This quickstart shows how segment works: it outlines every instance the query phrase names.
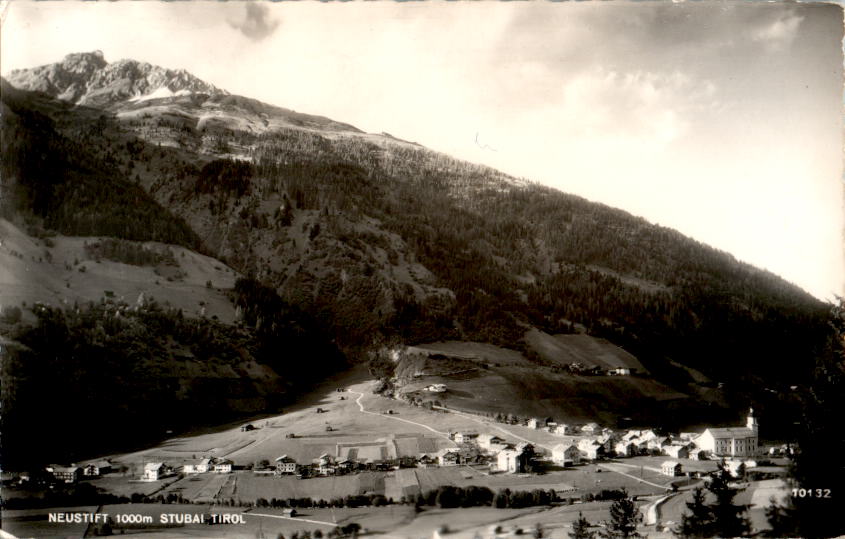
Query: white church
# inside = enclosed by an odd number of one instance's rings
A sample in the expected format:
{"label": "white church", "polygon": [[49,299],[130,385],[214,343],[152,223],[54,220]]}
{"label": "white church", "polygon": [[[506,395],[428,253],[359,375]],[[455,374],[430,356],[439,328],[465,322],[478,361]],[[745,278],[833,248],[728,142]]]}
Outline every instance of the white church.
{"label": "white church", "polygon": [[729,458],[736,457],[752,457],[757,454],[758,446],[758,425],[752,408],[749,413],[745,427],[707,428],[695,441],[696,445],[703,450],[707,451],[712,455]]}

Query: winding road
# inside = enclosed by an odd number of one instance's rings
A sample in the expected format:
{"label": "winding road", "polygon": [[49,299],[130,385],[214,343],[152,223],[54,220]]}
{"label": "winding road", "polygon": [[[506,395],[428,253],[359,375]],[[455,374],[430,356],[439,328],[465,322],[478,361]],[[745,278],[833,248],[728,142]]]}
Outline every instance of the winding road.
{"label": "winding road", "polygon": [[383,414],[366,410],[361,400],[365,395],[364,393],[348,389],[347,390],[348,392],[357,394],[358,396],[355,402],[359,408],[360,413],[368,414],[400,421],[424,428],[442,437],[449,439],[449,434],[446,432],[439,431],[425,424],[409,420],[391,415]]}

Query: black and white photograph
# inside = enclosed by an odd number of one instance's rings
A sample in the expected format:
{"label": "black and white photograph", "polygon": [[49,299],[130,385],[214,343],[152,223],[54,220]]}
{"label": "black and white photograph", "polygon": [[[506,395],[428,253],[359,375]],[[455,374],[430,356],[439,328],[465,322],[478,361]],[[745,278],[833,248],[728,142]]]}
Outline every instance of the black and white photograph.
{"label": "black and white photograph", "polygon": [[843,184],[843,7],[836,3],[772,1],[112,1],[0,0],[0,539],[130,536],[140,539],[544,539],[764,537],[845,537],[845,218]]}

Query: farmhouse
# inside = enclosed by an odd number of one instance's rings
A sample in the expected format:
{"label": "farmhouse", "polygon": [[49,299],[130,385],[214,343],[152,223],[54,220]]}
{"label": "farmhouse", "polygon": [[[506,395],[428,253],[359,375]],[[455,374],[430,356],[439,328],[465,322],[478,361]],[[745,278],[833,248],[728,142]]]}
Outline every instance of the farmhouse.
{"label": "farmhouse", "polygon": [[646,430],[639,431],[639,437],[640,439],[645,441],[649,441],[653,439],[658,438],[658,436],[654,431],[650,429],[646,429]]}
{"label": "farmhouse", "polygon": [[460,462],[460,453],[458,449],[452,448],[441,450],[438,454],[438,461],[440,466],[457,466]]}
{"label": "farmhouse", "polygon": [[571,425],[568,425],[563,423],[559,423],[549,428],[550,432],[557,435],[566,435],[571,434],[573,430]]}
{"label": "farmhouse", "polygon": [[687,458],[691,460],[706,460],[708,456],[708,452],[700,448],[693,448],[695,449],[690,449],[689,454]]}
{"label": "farmhouse", "polygon": [[530,418],[527,422],[528,428],[535,429],[541,429],[547,427],[547,419]]}
{"label": "farmhouse", "polygon": [[287,455],[283,455],[275,459],[276,469],[276,473],[282,475],[291,474],[295,474],[297,470],[297,464],[295,460]]}
{"label": "farmhouse", "polygon": [[455,432],[453,438],[455,442],[459,444],[464,443],[470,443],[478,437],[478,433],[468,432]]}
{"label": "farmhouse", "polygon": [[341,459],[336,462],[336,466],[335,473],[343,474],[349,473],[355,469],[356,464],[354,461],[347,459]]}
{"label": "farmhouse", "polygon": [[47,472],[51,473],[56,480],[67,483],[73,483],[79,480],[83,470],[76,466],[69,466],[51,465],[46,468]]}
{"label": "farmhouse", "polygon": [[226,459],[222,459],[215,462],[213,467],[214,473],[231,473],[232,469],[233,461]]}
{"label": "farmhouse", "polygon": [[143,474],[141,479],[144,481],[157,481],[165,475],[165,467],[163,463],[159,462],[154,462],[152,463],[147,463],[144,465]]}
{"label": "farmhouse", "polygon": [[604,434],[595,440],[600,443],[604,450],[605,454],[609,455],[615,451],[617,440],[613,435],[609,435]]}
{"label": "farmhouse", "polygon": [[629,442],[621,441],[616,443],[614,447],[614,451],[618,457],[631,457],[636,455],[640,452],[638,447],[635,443]]}
{"label": "farmhouse", "polygon": [[596,433],[601,430],[600,429],[599,425],[593,422],[591,422],[581,427],[581,432],[588,434],[591,434]]}
{"label": "farmhouse", "polygon": [[559,444],[552,449],[552,460],[557,464],[565,466],[576,465],[580,463],[581,453],[577,446],[570,444],[569,445],[563,444]]}
{"label": "farmhouse", "polygon": [[663,452],[667,455],[677,459],[683,458],[688,459],[689,457],[689,446],[686,444],[672,444],[663,448]]}
{"label": "farmhouse", "polygon": [[758,445],[758,425],[751,409],[749,413],[745,427],[711,428],[706,429],[696,441],[698,447],[720,457],[744,457],[753,456],[757,453]]}
{"label": "farmhouse", "polygon": [[678,476],[682,475],[682,466],[680,463],[673,461],[665,461],[661,466],[661,470],[662,474],[669,476]]}
{"label": "farmhouse", "polygon": [[211,468],[212,464],[212,459],[208,458],[204,458],[202,459],[194,459],[186,462],[183,466],[182,472],[186,474],[193,474],[204,473],[208,472]]}
{"label": "farmhouse", "polygon": [[660,436],[650,439],[647,443],[647,447],[649,450],[661,452],[668,446],[671,445],[671,437],[665,436]]}
{"label": "farmhouse", "polygon": [[97,477],[111,472],[112,467],[111,463],[107,460],[99,460],[101,461],[92,462],[85,465],[83,469],[83,475],[89,477]]}
{"label": "farmhouse", "polygon": [[324,453],[317,458],[313,462],[317,472],[320,475],[331,475],[335,473],[336,469],[334,460],[332,456]]}
{"label": "farmhouse", "polygon": [[578,449],[580,450],[582,458],[590,460],[597,460],[606,456],[604,445],[596,440],[587,439],[583,439],[578,442]]}
{"label": "farmhouse", "polygon": [[701,435],[701,433],[693,432],[681,432],[678,437],[681,441],[682,440],[690,442],[695,442],[697,438]]}
{"label": "farmhouse", "polygon": [[426,468],[436,466],[438,461],[436,456],[433,456],[428,454],[424,454],[420,456],[417,462],[417,466],[421,468]]}
{"label": "farmhouse", "polygon": [[757,462],[753,460],[734,460],[732,461],[726,461],[726,468],[732,477],[740,477],[741,473],[741,468],[744,466],[745,469],[752,468],[757,466]]}
{"label": "farmhouse", "polygon": [[533,447],[528,444],[519,444],[516,449],[507,449],[499,452],[497,456],[497,470],[508,473],[524,473],[532,454]]}
{"label": "farmhouse", "polygon": [[502,438],[492,434],[482,434],[478,436],[477,441],[478,446],[483,449],[489,451],[496,449],[505,444],[505,440]]}

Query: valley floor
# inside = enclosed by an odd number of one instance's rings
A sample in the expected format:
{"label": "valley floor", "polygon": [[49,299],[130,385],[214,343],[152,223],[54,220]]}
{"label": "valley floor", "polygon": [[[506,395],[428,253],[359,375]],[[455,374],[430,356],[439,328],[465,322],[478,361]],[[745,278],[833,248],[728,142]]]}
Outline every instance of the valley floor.
{"label": "valley floor", "polygon": [[[255,430],[244,430],[240,424],[171,439],[153,448],[109,457],[116,467],[125,469],[90,481],[93,485],[117,495],[177,495],[188,504],[132,504],[68,510],[152,518],[145,525],[124,531],[147,538],[206,537],[270,537],[320,529],[324,533],[339,525],[357,522],[367,534],[400,539],[429,538],[446,524],[450,531],[442,536],[457,539],[517,536],[521,528],[528,535],[539,524],[545,538],[566,539],[572,522],[582,513],[594,525],[607,520],[610,502],[581,502],[581,497],[604,490],[624,488],[637,499],[642,511],[653,516],[642,530],[649,538],[668,535],[652,524],[670,525],[679,521],[693,484],[682,485],[678,494],[670,494],[671,484],[679,479],[661,474],[660,467],[666,457],[635,457],[565,468],[552,468],[541,474],[506,474],[493,472],[489,467],[469,465],[359,472],[353,474],[300,479],[295,476],[260,475],[248,469],[257,462],[287,455],[303,463],[353,445],[363,452],[369,442],[391,440],[398,447],[407,442],[426,453],[458,445],[448,437],[451,430],[496,434],[510,441],[528,441],[546,455],[561,438],[544,431],[499,423],[484,417],[461,412],[432,410],[372,394],[376,383],[360,368],[334,376],[285,413],[252,421]],[[403,497],[445,486],[485,486],[495,491],[555,490],[564,501],[555,505],[520,509],[471,508],[455,509],[426,508],[418,513],[413,505],[395,504],[357,508],[304,508],[293,518],[271,507],[239,507],[230,503],[251,505],[257,500],[307,498],[328,500],[348,496],[380,494],[397,502]],[[47,514],[56,509],[3,511],[3,529],[15,535],[43,537],[68,534],[79,537],[87,532],[78,525],[47,523]],[[206,457],[225,458],[233,462],[235,471],[225,474],[208,473],[166,477],[159,481],[140,482],[135,479],[146,462],[174,462]],[[162,514],[186,514],[196,515],[225,514],[241,515],[243,522],[236,524],[183,524],[172,528],[158,525]],[[743,494],[748,503],[762,497],[754,492],[765,487],[764,494],[778,490],[778,485],[752,484]],[[712,461],[687,461],[683,466],[691,471],[712,471],[717,465]],[[765,527],[762,504],[751,509],[752,520],[758,529]]]}

